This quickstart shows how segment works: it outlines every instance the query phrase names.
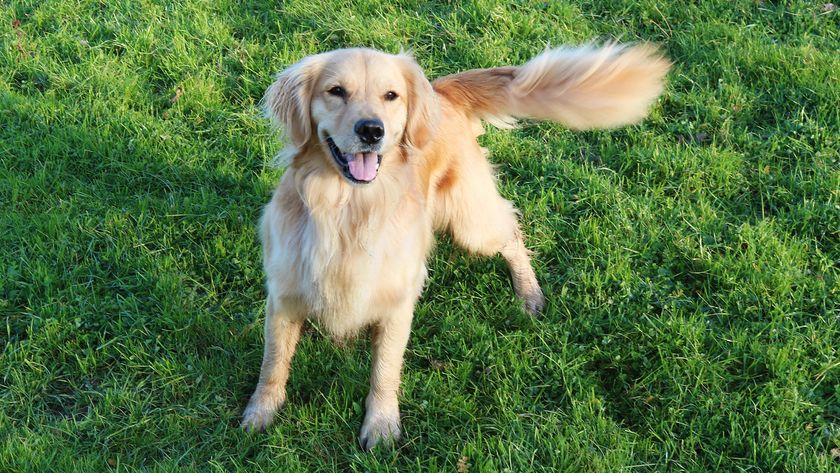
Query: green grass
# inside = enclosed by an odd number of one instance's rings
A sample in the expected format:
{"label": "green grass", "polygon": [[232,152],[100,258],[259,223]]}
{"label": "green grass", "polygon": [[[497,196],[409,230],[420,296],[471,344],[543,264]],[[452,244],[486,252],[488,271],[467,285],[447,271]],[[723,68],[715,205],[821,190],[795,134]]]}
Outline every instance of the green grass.
{"label": "green grass", "polygon": [[[21,0],[0,6],[0,470],[165,471],[180,468],[220,471],[455,471],[466,464],[470,471],[840,471],[831,451],[840,447],[840,70],[840,12],[823,12],[823,1],[595,2],[374,2],[227,0],[150,1]],[[237,420],[258,377],[262,345],[263,285],[255,223],[281,172],[267,165],[280,146],[259,114],[258,102],[272,74],[307,54],[347,46],[371,46],[394,52],[410,46],[431,78],[464,69],[522,62],[550,44],[613,38],[659,42],[675,63],[666,92],[644,124],[615,131],[572,133],[552,124],[530,124],[514,131],[490,131],[482,138],[500,169],[500,188],[519,208],[549,305],[543,317],[531,318],[520,312],[502,260],[467,257],[443,238],[431,260],[429,285],[418,307],[404,372],[402,406],[405,435],[397,450],[364,454],[356,444],[370,357],[366,338],[342,349],[308,326],[293,365],[287,405],[267,434],[245,434]]]}

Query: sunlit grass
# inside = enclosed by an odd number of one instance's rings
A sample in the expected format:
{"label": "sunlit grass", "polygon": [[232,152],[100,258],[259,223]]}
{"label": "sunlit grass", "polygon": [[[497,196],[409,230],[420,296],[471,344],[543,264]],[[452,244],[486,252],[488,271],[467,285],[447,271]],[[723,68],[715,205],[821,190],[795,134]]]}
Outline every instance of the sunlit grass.
{"label": "sunlit grass", "polygon": [[[831,451],[840,447],[840,89],[840,15],[818,2],[589,2],[369,2],[180,1],[17,1],[0,8],[0,404],[0,470],[70,470],[425,471],[564,471],[668,470],[673,471],[830,471],[840,468]],[[237,421],[260,371],[263,289],[255,222],[281,172],[267,166],[278,147],[256,105],[275,72],[308,54],[345,46],[371,46],[394,52],[410,47],[431,77],[475,67],[520,63],[549,45],[613,38],[659,43],[675,63],[666,92],[644,124],[615,131],[573,133],[551,124],[530,124],[513,131],[490,130],[482,139],[499,167],[501,192],[517,204],[549,303],[545,315],[532,319],[520,311],[502,261],[464,256],[443,238],[429,264],[431,278],[417,311],[404,372],[402,403],[405,436],[396,451],[365,454],[356,445],[368,380],[368,341],[339,349],[309,326],[294,361],[287,405],[267,434],[245,434]]]}

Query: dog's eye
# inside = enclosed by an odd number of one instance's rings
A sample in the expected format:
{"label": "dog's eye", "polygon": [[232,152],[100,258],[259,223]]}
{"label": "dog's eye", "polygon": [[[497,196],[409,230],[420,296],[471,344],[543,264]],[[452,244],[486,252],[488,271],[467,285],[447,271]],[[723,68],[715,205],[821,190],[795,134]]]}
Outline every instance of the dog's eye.
{"label": "dog's eye", "polygon": [[328,93],[335,96],[344,98],[347,94],[346,95],[346,91],[343,87],[339,86],[335,86],[328,90]]}
{"label": "dog's eye", "polygon": [[385,100],[390,101],[392,101],[398,98],[398,94],[396,92],[392,91],[388,91],[384,96]]}

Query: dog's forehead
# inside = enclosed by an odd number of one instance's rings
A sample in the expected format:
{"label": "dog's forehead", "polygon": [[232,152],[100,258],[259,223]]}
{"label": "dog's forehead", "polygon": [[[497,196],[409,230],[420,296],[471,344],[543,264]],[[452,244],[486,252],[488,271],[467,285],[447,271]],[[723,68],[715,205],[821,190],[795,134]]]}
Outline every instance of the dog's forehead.
{"label": "dog's forehead", "polygon": [[321,81],[324,85],[333,83],[356,89],[363,87],[379,94],[380,90],[404,89],[406,83],[398,57],[373,50],[355,49],[353,50],[342,50],[334,52],[322,74]]}

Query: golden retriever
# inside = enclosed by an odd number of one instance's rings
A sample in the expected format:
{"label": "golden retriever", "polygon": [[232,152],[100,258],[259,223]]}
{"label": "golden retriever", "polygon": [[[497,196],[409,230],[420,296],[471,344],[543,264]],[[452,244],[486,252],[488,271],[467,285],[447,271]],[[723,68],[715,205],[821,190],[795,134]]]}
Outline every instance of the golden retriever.
{"label": "golden retriever", "polygon": [[267,427],[285,400],[290,365],[304,320],[311,317],[335,338],[351,336],[363,328],[371,326],[373,357],[369,392],[359,440],[365,451],[382,441],[391,443],[400,435],[398,392],[403,355],[408,341],[414,306],[422,291],[427,274],[425,263],[433,245],[435,231],[448,231],[456,243],[470,252],[488,256],[500,253],[509,265],[514,289],[529,313],[541,311],[545,300],[532,268],[513,204],[497,193],[492,165],[476,139],[483,131],[481,120],[507,127],[518,117],[552,120],[574,129],[618,126],[640,121],[660,92],[670,64],[653,47],[608,45],[599,48],[588,46],[547,50],[522,66],[472,70],[429,81],[415,61],[406,54],[393,55],[369,49],[345,49],[309,56],[280,73],[265,95],[264,106],[286,134],[288,146],[279,154],[289,165],[262,217],[260,228],[267,285],[264,353],[259,382],[243,415],[242,426],[251,431]]}

